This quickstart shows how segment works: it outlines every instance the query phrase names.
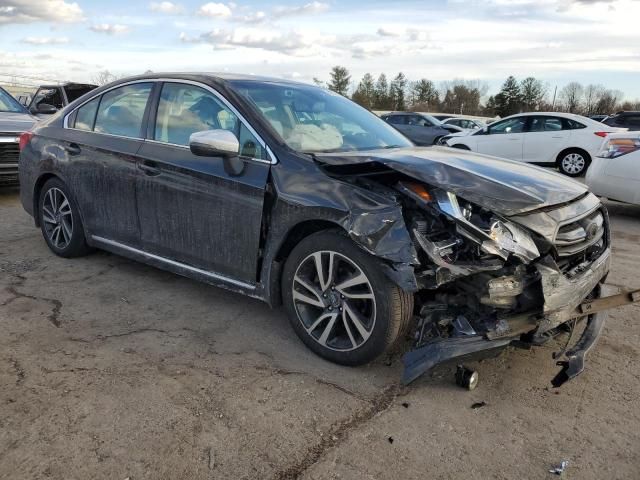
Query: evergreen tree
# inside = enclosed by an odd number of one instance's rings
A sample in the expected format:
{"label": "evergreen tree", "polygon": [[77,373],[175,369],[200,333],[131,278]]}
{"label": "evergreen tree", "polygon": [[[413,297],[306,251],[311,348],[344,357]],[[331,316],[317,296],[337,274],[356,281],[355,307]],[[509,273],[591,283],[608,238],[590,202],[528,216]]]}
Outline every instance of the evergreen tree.
{"label": "evergreen tree", "polygon": [[330,74],[331,79],[328,84],[328,88],[333,91],[343,96],[347,96],[350,82],[351,78],[349,72],[345,67],[339,66],[334,66]]}
{"label": "evergreen tree", "polygon": [[392,108],[390,100],[389,87],[385,73],[381,73],[376,82],[375,89],[375,99],[374,108],[381,110],[388,110]]}
{"label": "evergreen tree", "polygon": [[405,92],[407,84],[407,79],[401,71],[393,80],[390,87],[390,98],[392,106],[394,110],[402,111],[406,109]]}
{"label": "evergreen tree", "polygon": [[522,96],[519,84],[514,76],[509,76],[504,83],[499,93],[494,97],[496,114],[500,115],[502,117],[508,116],[520,112],[522,107]]}
{"label": "evergreen tree", "polygon": [[543,82],[533,77],[527,77],[520,83],[522,107],[526,111],[534,111],[538,110],[544,98],[546,91]]}
{"label": "evergreen tree", "polygon": [[411,104],[413,109],[418,109],[427,111],[436,110],[439,105],[439,96],[436,88],[433,82],[423,78],[412,85],[410,97]]}
{"label": "evergreen tree", "polygon": [[366,73],[363,77],[358,86],[352,97],[352,100],[366,108],[371,109],[373,108],[376,100],[376,91],[373,77],[370,73]]}

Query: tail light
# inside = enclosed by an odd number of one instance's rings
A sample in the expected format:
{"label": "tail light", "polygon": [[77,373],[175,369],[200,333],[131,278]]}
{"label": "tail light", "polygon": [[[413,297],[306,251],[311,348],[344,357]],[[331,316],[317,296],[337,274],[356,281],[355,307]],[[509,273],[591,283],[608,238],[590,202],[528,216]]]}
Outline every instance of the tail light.
{"label": "tail light", "polygon": [[603,138],[607,137],[608,133],[609,132],[605,132],[599,131],[598,132],[594,132],[594,134],[598,136]]}
{"label": "tail light", "polygon": [[19,137],[19,150],[22,151],[27,145],[29,143],[33,136],[33,132],[23,132]]}
{"label": "tail light", "polygon": [[598,157],[609,158],[616,158],[626,154],[640,150],[640,137],[628,137],[624,138],[613,138],[608,140],[603,146],[601,150],[597,155]]}

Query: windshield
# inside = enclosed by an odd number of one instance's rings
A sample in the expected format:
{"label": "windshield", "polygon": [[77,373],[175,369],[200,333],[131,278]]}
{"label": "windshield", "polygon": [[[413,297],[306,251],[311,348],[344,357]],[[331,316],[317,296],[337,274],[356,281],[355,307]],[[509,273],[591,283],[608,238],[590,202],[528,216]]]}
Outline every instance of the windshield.
{"label": "windshield", "polygon": [[0,111],[4,112],[23,113],[26,111],[24,107],[6,91],[0,88]]}
{"label": "windshield", "polygon": [[377,116],[340,95],[327,90],[311,86],[271,83],[248,80],[229,82],[233,89],[251,102],[290,148],[300,152],[313,153],[343,152],[412,146],[411,142]]}

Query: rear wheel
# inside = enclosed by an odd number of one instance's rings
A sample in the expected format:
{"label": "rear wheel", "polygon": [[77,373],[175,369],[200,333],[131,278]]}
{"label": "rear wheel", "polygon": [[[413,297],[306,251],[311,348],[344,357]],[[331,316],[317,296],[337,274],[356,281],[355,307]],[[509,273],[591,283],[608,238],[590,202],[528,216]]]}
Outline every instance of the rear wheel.
{"label": "rear wheel", "polygon": [[294,248],[284,268],[282,281],[283,301],[293,328],[304,343],[317,354],[333,362],[346,365],[359,365],[369,362],[390,349],[405,331],[411,317],[413,306],[413,296],[403,291],[384,275],[376,259],[362,250],[344,235],[336,231],[325,231],[307,237]]}
{"label": "rear wheel", "polygon": [[47,244],[56,255],[69,258],[87,254],[90,250],[86,243],[82,222],[77,205],[68,187],[59,178],[51,178],[44,185],[40,193],[38,213],[41,230]]}
{"label": "rear wheel", "polygon": [[590,163],[590,156],[585,152],[578,149],[571,149],[563,152],[558,156],[557,163],[559,171],[564,174],[571,177],[576,177],[584,175]]}

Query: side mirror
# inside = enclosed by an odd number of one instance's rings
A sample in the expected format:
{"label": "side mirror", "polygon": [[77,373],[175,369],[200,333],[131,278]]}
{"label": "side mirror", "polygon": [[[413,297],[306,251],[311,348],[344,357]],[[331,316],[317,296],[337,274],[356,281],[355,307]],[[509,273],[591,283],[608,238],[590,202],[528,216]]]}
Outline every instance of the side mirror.
{"label": "side mirror", "polygon": [[236,136],[231,131],[220,129],[196,132],[190,135],[189,146],[192,153],[197,156],[230,158],[238,156],[239,150],[239,142]]}
{"label": "side mirror", "polygon": [[57,108],[54,106],[49,104],[43,103],[41,103],[37,105],[36,109],[36,113],[43,114],[53,114],[57,112]]}
{"label": "side mirror", "polygon": [[489,134],[489,130],[487,126],[486,126],[482,128],[482,131],[481,129],[483,135],[485,135]]}

